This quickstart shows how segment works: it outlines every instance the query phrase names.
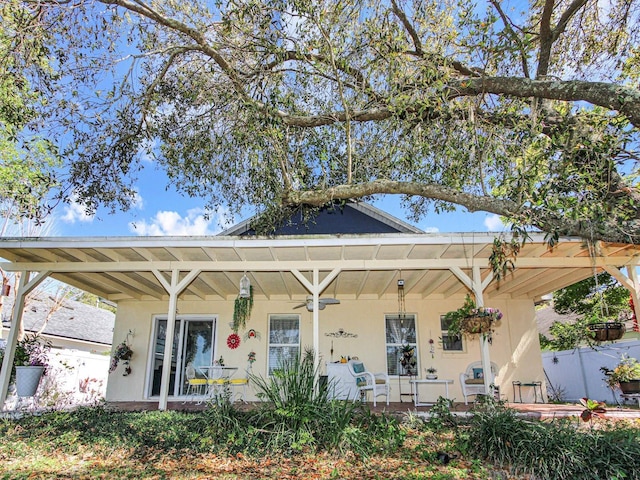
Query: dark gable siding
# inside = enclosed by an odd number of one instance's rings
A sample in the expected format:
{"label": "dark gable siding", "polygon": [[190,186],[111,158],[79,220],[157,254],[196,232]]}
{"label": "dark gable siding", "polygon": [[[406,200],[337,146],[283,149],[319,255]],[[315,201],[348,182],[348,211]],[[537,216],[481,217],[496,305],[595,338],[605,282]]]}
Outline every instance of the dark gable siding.
{"label": "dark gable siding", "polygon": [[[297,214],[297,218],[293,218],[275,231],[272,235],[302,235],[325,234],[372,234],[395,233],[404,233],[403,231],[368,215],[347,205],[346,207],[325,208],[321,210],[318,216],[304,224],[302,214]],[[256,234],[252,228],[242,233],[237,234],[241,236],[251,236]]]}

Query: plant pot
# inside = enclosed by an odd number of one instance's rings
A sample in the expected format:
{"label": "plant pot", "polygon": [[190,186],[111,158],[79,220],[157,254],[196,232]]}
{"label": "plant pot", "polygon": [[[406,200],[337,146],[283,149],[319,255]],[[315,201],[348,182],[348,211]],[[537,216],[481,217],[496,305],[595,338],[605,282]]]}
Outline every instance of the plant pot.
{"label": "plant pot", "polygon": [[619,382],[619,386],[623,394],[636,394],[640,393],[640,379],[634,379],[636,380],[631,380],[627,382]]}
{"label": "plant pot", "polygon": [[438,378],[439,377],[435,374],[427,374],[426,377],[427,380],[434,380]]}
{"label": "plant pot", "polygon": [[626,328],[624,324],[620,322],[603,322],[589,325],[588,329],[592,332],[592,337],[594,340],[599,342],[604,341],[613,341],[622,338],[626,330]]}
{"label": "plant pot", "polygon": [[44,367],[40,366],[16,366],[16,381],[15,379],[17,395],[21,397],[29,397],[34,396],[37,390],[39,383],[44,371]]}
{"label": "plant pot", "polygon": [[460,328],[463,333],[472,334],[480,334],[489,333],[491,330],[492,317],[488,315],[483,316],[474,316],[466,317],[461,320]]}

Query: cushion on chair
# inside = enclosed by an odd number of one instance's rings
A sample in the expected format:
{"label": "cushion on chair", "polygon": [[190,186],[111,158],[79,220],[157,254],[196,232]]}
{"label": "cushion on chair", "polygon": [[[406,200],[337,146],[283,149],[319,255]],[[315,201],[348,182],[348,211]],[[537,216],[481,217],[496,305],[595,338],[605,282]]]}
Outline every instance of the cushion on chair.
{"label": "cushion on chair", "polygon": [[377,384],[386,384],[386,380],[384,379],[376,379],[375,382]]}
{"label": "cushion on chair", "polygon": [[[363,363],[359,362],[360,363],[352,363],[351,367],[352,365],[353,372],[357,374],[365,371],[365,368]],[[367,382],[365,377],[357,377],[356,379],[356,383],[358,387],[364,386],[368,383]]]}
{"label": "cushion on chair", "polygon": [[484,383],[484,379],[482,378],[474,378],[472,379],[467,379],[465,380],[465,384],[476,385],[483,385]]}
{"label": "cushion on chair", "polygon": [[191,385],[204,385],[208,382],[207,381],[206,379],[194,378],[192,379],[188,379],[188,384]]}
{"label": "cushion on chair", "polygon": [[244,378],[239,378],[237,379],[230,379],[229,382],[230,384],[239,385],[247,384],[248,383],[248,379]]}
{"label": "cushion on chair", "polygon": [[481,368],[473,368],[473,378],[476,379],[482,379],[484,378],[483,369]]}

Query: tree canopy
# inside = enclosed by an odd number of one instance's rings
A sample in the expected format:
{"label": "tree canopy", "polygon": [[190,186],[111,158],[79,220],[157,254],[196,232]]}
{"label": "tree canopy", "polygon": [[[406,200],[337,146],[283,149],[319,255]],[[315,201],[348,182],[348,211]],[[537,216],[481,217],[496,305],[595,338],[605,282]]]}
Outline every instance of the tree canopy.
{"label": "tree canopy", "polygon": [[572,322],[561,322],[557,321],[552,324],[549,331],[553,338],[551,340],[541,335],[541,345],[552,350],[564,350],[576,348],[582,343],[594,344],[593,334],[588,327],[594,323],[626,321],[632,314],[629,301],[629,291],[621,285],[607,272],[602,272],[560,290],[553,292],[553,309],[559,314],[578,314],[576,320]]}
{"label": "tree canopy", "polygon": [[389,194],[400,195],[413,218],[458,207],[502,215],[518,229],[536,228],[548,233],[551,241],[560,235],[578,235],[591,240],[640,243],[637,145],[640,122],[640,12],[638,0],[534,0],[527,2],[451,0],[320,0],[246,0],[146,2],[142,0],[19,1],[21,7],[33,10],[50,39],[47,53],[57,74],[56,87],[39,113],[47,120],[47,135],[63,148],[73,194],[91,209],[101,204],[127,209],[135,192],[136,177],[149,158],[166,171],[172,183],[186,195],[202,197],[210,208],[225,206],[235,213],[248,204],[279,219],[282,208],[317,207],[333,202]]}
{"label": "tree canopy", "polygon": [[7,222],[19,223],[26,218],[39,221],[48,214],[49,207],[45,201],[51,190],[58,186],[56,169],[62,165],[56,154],[56,148],[51,142],[36,133],[42,125],[41,109],[46,105],[46,96],[37,86],[36,82],[50,76],[51,70],[48,65],[48,57],[45,45],[47,33],[39,29],[32,10],[24,8],[15,0],[6,0],[0,7],[0,17],[2,24],[0,31],[0,215],[3,219],[0,235],[5,233]]}

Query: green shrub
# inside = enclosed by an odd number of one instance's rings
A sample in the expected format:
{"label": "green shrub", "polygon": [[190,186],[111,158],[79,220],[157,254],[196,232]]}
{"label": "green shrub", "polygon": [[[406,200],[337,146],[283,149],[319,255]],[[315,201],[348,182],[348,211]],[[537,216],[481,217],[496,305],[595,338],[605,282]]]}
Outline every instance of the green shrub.
{"label": "green shrub", "polygon": [[383,416],[370,414],[368,410],[353,402],[329,399],[330,385],[324,389],[319,383],[319,375],[314,366],[314,354],[310,351],[306,351],[302,359],[289,362],[270,379],[253,377],[260,398],[267,401],[254,414],[252,425],[265,432],[262,444],[267,448],[288,451],[312,451],[323,450],[352,451],[358,455],[367,456],[374,452],[398,448],[402,443],[399,439],[402,430],[397,421]]}
{"label": "green shrub", "polygon": [[475,412],[467,431],[459,437],[461,451],[510,469],[519,474],[529,474],[539,478],[551,480],[570,479],[574,480],[593,479],[638,478],[640,470],[640,446],[638,430],[620,422],[604,423],[598,428],[579,428],[575,420],[565,419],[546,422],[518,417],[514,410],[494,405]]}

